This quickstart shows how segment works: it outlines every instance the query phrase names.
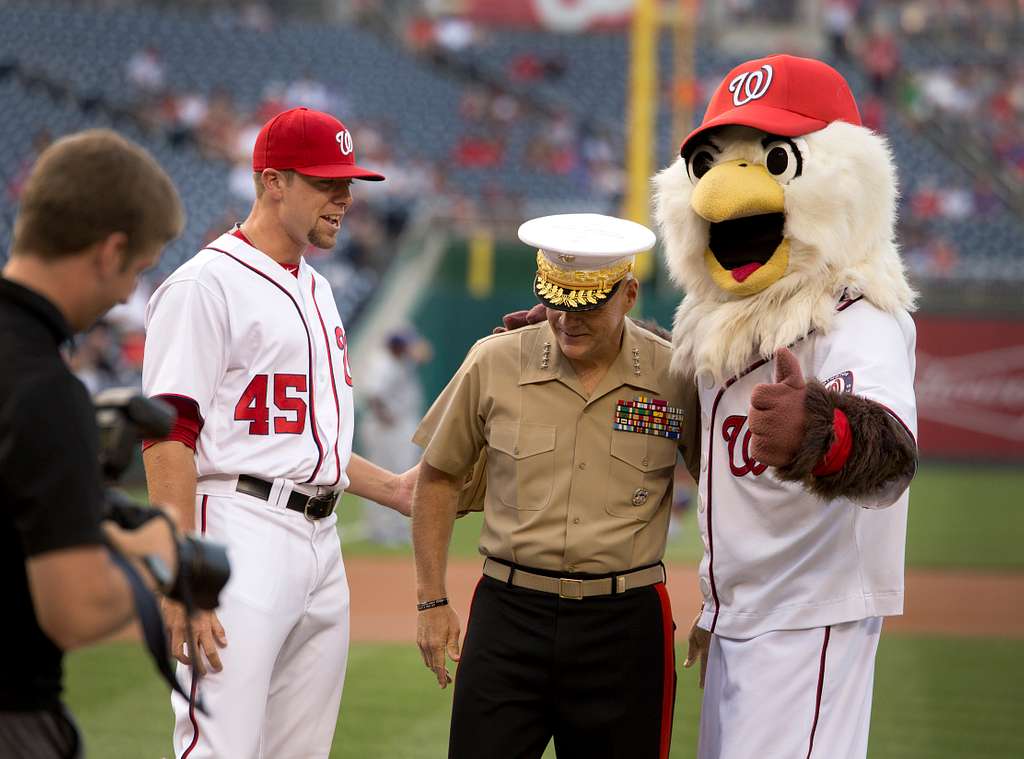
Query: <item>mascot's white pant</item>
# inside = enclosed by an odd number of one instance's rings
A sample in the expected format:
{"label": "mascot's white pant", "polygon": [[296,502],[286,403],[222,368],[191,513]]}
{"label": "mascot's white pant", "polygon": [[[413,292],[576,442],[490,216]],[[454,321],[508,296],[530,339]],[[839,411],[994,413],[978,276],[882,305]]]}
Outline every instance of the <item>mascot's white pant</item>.
{"label": "mascot's white pant", "polygon": [[875,656],[881,628],[881,618],[877,617],[822,628],[770,632],[744,641],[712,635],[702,705],[698,759],[865,759],[867,751]]}
{"label": "mascot's white pant", "polygon": [[[197,531],[205,518],[205,536],[227,545],[232,574],[216,613],[226,632],[227,646],[219,651],[224,670],[201,678],[199,689],[209,716],[204,715],[175,693],[171,696],[175,716],[174,747],[177,759],[326,759],[330,751],[341,697],[349,643],[349,592],[334,515],[312,523],[302,515],[243,494],[199,496],[196,510]],[[187,692],[193,682],[191,668],[178,664],[177,674]]]}

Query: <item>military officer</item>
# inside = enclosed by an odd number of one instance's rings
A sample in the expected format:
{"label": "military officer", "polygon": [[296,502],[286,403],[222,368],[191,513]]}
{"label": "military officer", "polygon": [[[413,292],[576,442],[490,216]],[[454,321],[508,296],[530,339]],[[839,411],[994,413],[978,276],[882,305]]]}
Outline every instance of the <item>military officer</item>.
{"label": "military officer", "polygon": [[[448,757],[540,757],[553,737],[558,757],[668,757],[675,692],[673,623],[662,562],[671,507],[673,470],[680,449],[691,469],[699,458],[694,389],[669,376],[670,344],[625,317],[637,300],[639,284],[633,275],[634,255],[654,247],[654,233],[635,222],[594,214],[566,214],[533,219],[520,226],[519,239],[538,250],[534,291],[546,308],[546,321],[479,340],[421,423],[414,440],[425,449],[415,495],[413,526],[419,601],[418,643],[425,662],[444,688],[450,680],[445,656],[458,662]],[[448,546],[463,484],[482,453],[485,457],[484,521],[479,548],[485,558],[460,656],[460,621],[447,600],[445,578]]]}

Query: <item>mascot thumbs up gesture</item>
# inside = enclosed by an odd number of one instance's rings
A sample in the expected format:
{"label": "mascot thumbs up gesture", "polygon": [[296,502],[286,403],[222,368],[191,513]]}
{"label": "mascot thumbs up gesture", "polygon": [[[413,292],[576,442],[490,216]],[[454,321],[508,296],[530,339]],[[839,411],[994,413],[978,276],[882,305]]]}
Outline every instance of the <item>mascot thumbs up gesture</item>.
{"label": "mascot thumbs up gesture", "polygon": [[866,755],[875,652],[884,616],[902,614],[904,549],[909,485],[916,469],[916,405],[913,388],[915,329],[910,314],[914,301],[894,239],[896,176],[886,141],[862,126],[855,101],[842,75],[820,61],[781,55],[746,62],[729,72],[712,97],[702,124],[682,142],[679,159],[656,177],[656,207],[670,272],[686,294],[675,315],[672,366],[682,381],[698,384],[702,449],[698,517],[706,548],[699,572],[704,604],[691,632],[688,665],[699,656],[706,665],[699,759],[747,759],[754,756],[860,759]]}

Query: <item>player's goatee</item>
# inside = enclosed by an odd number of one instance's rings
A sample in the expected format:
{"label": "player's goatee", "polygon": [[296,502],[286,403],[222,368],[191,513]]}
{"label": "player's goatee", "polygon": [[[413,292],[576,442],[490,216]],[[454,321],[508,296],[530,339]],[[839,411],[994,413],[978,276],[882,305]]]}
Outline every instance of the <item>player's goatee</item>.
{"label": "player's goatee", "polygon": [[307,238],[309,244],[317,248],[327,250],[333,249],[335,245],[335,240],[333,236],[331,237],[320,233],[315,228],[308,231]]}

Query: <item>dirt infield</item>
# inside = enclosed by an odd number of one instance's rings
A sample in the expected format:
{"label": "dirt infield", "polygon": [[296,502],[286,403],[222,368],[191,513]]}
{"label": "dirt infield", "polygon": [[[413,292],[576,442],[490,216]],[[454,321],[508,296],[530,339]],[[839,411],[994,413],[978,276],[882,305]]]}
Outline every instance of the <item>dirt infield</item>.
{"label": "dirt infield", "polygon": [[[906,615],[886,620],[886,632],[941,635],[1002,637],[1024,639],[1024,573],[983,573],[942,570],[911,570],[906,574]],[[403,642],[414,643],[416,618],[414,568],[411,558],[354,557],[346,559],[352,601],[351,626],[353,641]],[[670,569],[668,586],[679,631],[677,637],[684,638],[691,618],[700,605],[695,568]],[[464,560],[451,561],[448,574],[448,592],[464,624],[473,590],[480,577],[481,560]]]}

